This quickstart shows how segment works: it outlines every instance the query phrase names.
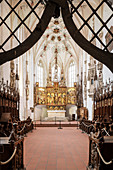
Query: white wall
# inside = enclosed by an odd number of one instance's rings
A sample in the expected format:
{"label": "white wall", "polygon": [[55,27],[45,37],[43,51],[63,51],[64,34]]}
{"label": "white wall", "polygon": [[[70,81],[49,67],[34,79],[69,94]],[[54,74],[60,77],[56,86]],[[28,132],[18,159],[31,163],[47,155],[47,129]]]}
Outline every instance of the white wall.
{"label": "white wall", "polygon": [[103,67],[103,81],[105,85],[106,81],[108,82],[109,78],[113,81],[113,74],[104,64]]}
{"label": "white wall", "polygon": [[72,114],[75,114],[75,120],[77,117],[77,106],[73,105],[67,105],[66,108],[66,117],[68,117],[72,119]]}
{"label": "white wall", "polygon": [[5,84],[8,79],[9,84],[10,82],[10,62],[8,62],[0,66],[0,81],[3,77],[4,79]]}
{"label": "white wall", "polygon": [[40,120],[40,117],[42,120],[45,116],[46,118],[47,112],[46,106],[42,105],[44,106],[40,105],[36,105],[38,106],[35,106],[34,113],[34,117],[35,115],[34,120]]}

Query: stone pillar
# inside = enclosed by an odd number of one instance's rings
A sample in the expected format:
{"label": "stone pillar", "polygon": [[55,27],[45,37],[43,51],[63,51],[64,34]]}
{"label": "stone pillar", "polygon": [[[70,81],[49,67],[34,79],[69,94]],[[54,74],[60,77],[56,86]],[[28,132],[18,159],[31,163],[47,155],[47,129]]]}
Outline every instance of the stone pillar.
{"label": "stone pillar", "polygon": [[28,107],[29,93],[29,82],[30,84],[28,77],[28,73],[27,69],[28,61],[26,59],[26,119],[28,116]]}

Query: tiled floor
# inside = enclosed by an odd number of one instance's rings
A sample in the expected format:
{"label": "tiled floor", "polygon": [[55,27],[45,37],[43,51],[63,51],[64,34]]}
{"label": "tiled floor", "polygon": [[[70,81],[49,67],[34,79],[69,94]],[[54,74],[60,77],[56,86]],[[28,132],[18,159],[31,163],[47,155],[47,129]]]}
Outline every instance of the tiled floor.
{"label": "tiled floor", "polygon": [[55,127],[50,127],[44,128],[37,128],[35,131],[34,129],[32,134],[30,131],[25,139],[25,158],[24,163],[27,170],[86,170],[86,167],[88,163],[88,136],[85,134],[81,133],[81,131],[74,127],[66,127],[62,129],[59,129]]}

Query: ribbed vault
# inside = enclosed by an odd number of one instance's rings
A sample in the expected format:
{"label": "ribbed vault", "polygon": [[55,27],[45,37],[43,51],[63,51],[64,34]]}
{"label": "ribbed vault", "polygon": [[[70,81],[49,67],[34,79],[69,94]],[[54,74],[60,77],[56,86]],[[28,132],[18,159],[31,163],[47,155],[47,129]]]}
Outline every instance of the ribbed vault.
{"label": "ribbed vault", "polygon": [[[0,51],[1,51],[0,56],[0,65],[6,62],[16,58],[18,57],[30,49],[40,38],[49,24],[50,20],[53,16],[58,18],[59,11],[61,7],[62,16],[65,24],[65,25],[74,41],[84,50],[96,59],[103,63],[113,72],[113,54],[111,53],[110,46],[112,45],[113,41],[113,32],[111,31],[111,27],[108,27],[109,23],[113,21],[113,9],[112,5],[109,1],[105,0],[100,1],[102,2],[97,1],[97,3],[92,4],[90,0],[75,1],[70,0],[64,1],[66,0],[51,0],[47,1],[47,2],[42,0],[38,1],[35,1],[35,4],[30,3],[30,0],[25,0],[23,5],[22,0],[15,1],[15,3],[8,3],[10,2],[6,0],[4,1],[0,1],[1,3],[0,4],[5,3],[6,3],[9,9],[9,11],[4,17],[0,16],[0,25],[2,29],[3,24],[7,29],[10,34],[9,35],[6,39],[1,42]],[[33,31],[29,28],[27,24],[27,20],[32,14],[36,17],[38,21],[37,25]],[[16,28],[12,29],[10,24],[6,22],[8,18],[8,17],[13,14],[18,18],[19,22],[19,23]],[[21,42],[17,35],[17,31],[22,25],[26,31],[26,36]],[[17,43],[18,42],[16,47],[10,46],[12,47],[8,50],[5,49],[5,45],[12,37],[16,39]],[[99,35],[103,30],[104,29],[105,29],[109,35],[110,38],[108,42],[103,42]],[[28,10],[23,17],[19,14],[17,9],[20,4],[22,8],[26,5],[29,9],[29,13]],[[104,12],[102,15],[101,10],[101,8],[104,8],[105,5],[107,9],[111,11],[110,14],[106,20],[104,22],[103,18]],[[96,18],[100,24],[100,28],[98,30],[94,30],[92,27],[91,20],[92,22],[93,18]],[[39,7],[40,10],[43,5],[43,8],[42,8],[44,12],[41,12],[42,15],[38,14],[36,9]],[[91,33],[91,37],[84,36],[84,32],[87,32],[88,29]],[[82,24],[81,25],[79,21],[79,28],[78,26],[75,21],[76,21],[75,16],[80,19]],[[86,9],[89,10],[89,15],[87,15],[84,19],[83,14]],[[95,41],[100,43],[95,44],[93,43]],[[13,15],[11,18],[13,19]]]}

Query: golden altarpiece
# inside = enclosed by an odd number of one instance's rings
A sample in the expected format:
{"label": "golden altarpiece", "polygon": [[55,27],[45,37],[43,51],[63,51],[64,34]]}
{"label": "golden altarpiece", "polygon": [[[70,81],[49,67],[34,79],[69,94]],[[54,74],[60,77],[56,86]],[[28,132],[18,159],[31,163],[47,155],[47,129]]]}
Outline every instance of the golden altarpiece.
{"label": "golden altarpiece", "polygon": [[72,105],[76,104],[76,86],[74,87],[68,87],[70,88],[64,87],[60,87],[58,83],[59,82],[54,82],[54,85],[51,87],[39,87],[37,82],[36,84],[35,99],[35,105],[47,105],[47,109],[52,110],[64,110],[67,108],[65,108],[67,104],[72,104]]}
{"label": "golden altarpiece", "polygon": [[[66,108],[66,105],[69,104],[75,105],[76,103],[76,85],[75,83],[75,87],[68,87],[70,88],[64,87],[60,87],[59,83],[58,82],[54,82],[53,86],[49,87],[48,86],[44,88],[45,87],[39,87],[37,82],[36,84],[35,91],[35,105],[45,105],[47,106],[47,110],[52,111],[53,111],[54,109],[55,113],[60,111],[62,112],[64,110],[65,112]],[[56,114],[60,116],[61,114],[59,115],[58,113]],[[65,117],[65,115],[63,114],[62,115]],[[52,115],[56,116],[55,114]]]}
{"label": "golden altarpiece", "polygon": [[[52,113],[51,116],[64,116],[65,118],[66,106],[66,105],[70,104],[71,105],[75,105],[77,104],[76,91],[76,83],[74,83],[74,87],[66,87],[65,79],[63,71],[63,63],[62,66],[60,80],[59,82],[58,79],[58,73],[57,56],[55,59],[55,66],[54,81],[52,81],[51,70],[51,62],[49,65],[49,74],[47,80],[47,86],[45,87],[39,87],[39,83],[37,82],[35,86],[34,95],[34,100],[35,106],[38,105],[46,105],[47,107],[47,111],[49,115],[50,111]],[[63,114],[57,114],[60,113],[60,112]],[[56,114],[54,114],[55,112]]]}

